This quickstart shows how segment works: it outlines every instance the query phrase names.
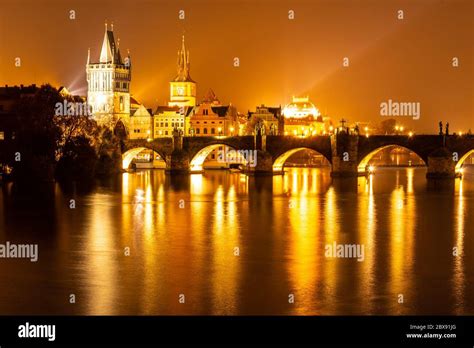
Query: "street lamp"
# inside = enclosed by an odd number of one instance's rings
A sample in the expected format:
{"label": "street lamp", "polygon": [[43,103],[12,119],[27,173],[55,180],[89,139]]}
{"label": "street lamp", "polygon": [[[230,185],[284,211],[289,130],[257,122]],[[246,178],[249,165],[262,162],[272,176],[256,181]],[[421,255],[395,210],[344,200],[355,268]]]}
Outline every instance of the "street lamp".
{"label": "street lamp", "polygon": [[222,132],[222,128],[220,127],[218,127],[218,134],[221,135],[223,134],[221,134]]}
{"label": "street lamp", "polygon": [[230,131],[232,136],[233,136],[234,128],[235,127],[230,127]]}

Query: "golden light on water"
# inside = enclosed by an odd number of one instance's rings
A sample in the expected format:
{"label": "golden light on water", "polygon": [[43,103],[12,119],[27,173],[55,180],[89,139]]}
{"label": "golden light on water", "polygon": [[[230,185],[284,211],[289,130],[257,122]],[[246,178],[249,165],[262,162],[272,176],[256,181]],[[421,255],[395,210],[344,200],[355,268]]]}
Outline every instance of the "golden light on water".
{"label": "golden light on water", "polygon": [[364,281],[361,285],[361,296],[367,299],[365,310],[371,313],[375,308],[375,304],[373,300],[374,287],[376,286],[375,275],[375,264],[377,249],[375,234],[377,233],[377,212],[375,202],[374,191],[373,187],[374,183],[374,176],[371,175],[366,178],[364,177],[359,178],[359,187],[364,187],[362,195],[360,194],[362,198],[360,206],[361,212],[359,215],[359,227],[358,229],[362,245],[364,245],[364,262],[361,263],[361,271],[363,274]]}
{"label": "golden light on water", "polygon": [[452,252],[457,254],[453,255],[454,259],[453,268],[453,276],[452,283],[456,300],[455,307],[455,312],[458,314],[462,314],[465,306],[465,292],[466,288],[465,269],[465,254],[466,252],[464,243],[465,235],[465,213],[466,215],[463,188],[463,180],[458,179],[455,184],[457,193],[456,213],[455,222],[456,223],[455,230],[455,236],[454,245],[457,250]]}
{"label": "golden light on water", "polygon": [[[58,225],[63,230],[71,226],[84,227],[84,232],[68,237],[61,231],[62,248],[71,247],[78,239],[82,244],[73,248],[79,259],[77,281],[85,283],[81,297],[86,297],[87,313],[193,314],[198,313],[231,314],[336,314],[377,313],[408,314],[413,312],[417,302],[425,300],[416,285],[424,279],[421,260],[429,265],[439,259],[433,250],[439,241],[420,230],[427,209],[426,201],[420,200],[420,184],[425,182],[425,169],[413,167],[401,169],[378,169],[376,175],[359,177],[355,186],[349,189],[329,177],[330,168],[290,168],[285,174],[267,178],[255,178],[236,173],[211,171],[179,178],[172,177],[161,171],[141,171],[123,174],[121,185],[116,192],[107,187],[89,196],[84,206],[86,219],[76,225],[64,221]],[[465,313],[471,296],[467,290],[466,275],[470,268],[466,261],[466,254],[469,199],[472,187],[468,170],[465,180],[455,180],[452,215],[454,223],[449,239],[460,254],[442,272],[449,270],[449,279],[443,291],[452,291],[455,302],[452,310],[459,314]],[[364,260],[325,257],[325,246],[335,242],[364,245]],[[186,294],[186,305],[178,302],[178,294]],[[288,294],[295,294],[295,304],[288,303]],[[124,247],[130,247],[131,256],[124,256]],[[398,304],[398,294],[404,295],[404,304]],[[254,292],[256,284],[265,293]],[[449,233],[450,227],[444,226],[445,233]],[[430,212],[437,207],[428,205]]]}
{"label": "golden light on water", "polygon": [[94,279],[94,285],[87,288],[87,295],[89,310],[94,313],[98,314],[107,314],[114,315],[117,301],[117,282],[118,265],[113,260],[119,251],[115,242],[114,224],[112,211],[114,207],[113,203],[110,203],[107,195],[98,193],[91,198],[89,203],[90,215],[90,219],[86,222],[88,234],[85,242],[83,246],[87,251],[83,266],[86,273],[86,277],[90,279]]}

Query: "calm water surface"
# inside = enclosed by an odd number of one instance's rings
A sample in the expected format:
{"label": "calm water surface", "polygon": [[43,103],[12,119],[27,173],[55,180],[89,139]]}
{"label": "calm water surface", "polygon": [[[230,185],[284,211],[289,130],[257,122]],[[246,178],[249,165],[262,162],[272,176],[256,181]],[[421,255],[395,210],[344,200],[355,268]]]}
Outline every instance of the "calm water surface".
{"label": "calm water surface", "polygon": [[[39,243],[39,261],[0,259],[0,314],[145,314],[216,314],[220,315],[271,314],[321,315],[351,314],[474,314],[474,168],[470,167],[464,179],[445,184],[427,184],[424,168],[379,169],[372,178],[331,180],[328,169],[291,168],[285,176],[254,178],[223,171],[209,171],[201,175],[171,177],[158,170],[124,174],[115,181],[86,192],[68,189],[55,185],[41,187],[38,192],[24,191],[10,184],[4,184],[0,191],[0,242]],[[334,242],[364,244],[364,260],[325,257],[325,246]],[[76,294],[76,304],[69,304],[69,294]],[[75,199],[76,209],[69,209],[70,199]],[[294,294],[295,303],[288,303],[288,294]],[[185,294],[185,304],[179,303],[179,294]],[[455,246],[460,256],[452,256]],[[125,248],[130,248],[130,256],[125,255]],[[404,302],[397,302],[402,293]]]}

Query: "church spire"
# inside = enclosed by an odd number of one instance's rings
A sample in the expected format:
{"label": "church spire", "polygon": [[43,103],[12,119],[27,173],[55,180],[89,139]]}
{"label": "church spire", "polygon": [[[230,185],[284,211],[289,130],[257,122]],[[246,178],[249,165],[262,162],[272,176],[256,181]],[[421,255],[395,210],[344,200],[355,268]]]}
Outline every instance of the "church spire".
{"label": "church spire", "polygon": [[177,75],[175,79],[175,81],[189,81],[193,82],[190,76],[190,68],[189,51],[186,50],[185,42],[185,38],[183,34],[182,39],[182,43],[181,48],[178,52],[177,69]]}
{"label": "church spire", "polygon": [[107,22],[105,22],[105,30],[103,42],[100,57],[100,63],[103,63],[112,62],[113,60],[112,42],[110,42],[111,35],[108,34],[111,33],[108,29]]}
{"label": "church spire", "polygon": [[114,38],[113,25],[112,23],[109,30],[109,28],[106,21],[105,24],[105,30],[103,42],[100,55],[100,63],[107,63],[122,64],[121,56],[119,50],[119,41],[117,45]]}

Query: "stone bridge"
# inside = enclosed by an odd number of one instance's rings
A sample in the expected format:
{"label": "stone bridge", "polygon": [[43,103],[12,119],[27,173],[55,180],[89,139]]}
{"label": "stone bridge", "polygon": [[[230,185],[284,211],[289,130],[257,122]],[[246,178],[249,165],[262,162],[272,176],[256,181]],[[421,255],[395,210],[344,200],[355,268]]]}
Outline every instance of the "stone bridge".
{"label": "stone bridge", "polygon": [[243,160],[247,173],[273,174],[282,172],[286,160],[296,152],[306,149],[312,150],[324,156],[331,164],[331,175],[337,177],[348,177],[355,176],[365,173],[366,167],[372,157],[380,151],[389,147],[402,147],[412,151],[424,161],[428,168],[427,177],[432,178],[454,178],[461,169],[464,162],[470,154],[474,153],[474,136],[466,135],[462,136],[454,135],[447,136],[437,135],[375,135],[367,137],[342,132],[336,135],[307,137],[285,136],[227,136],[187,137],[177,136],[166,138],[158,138],[150,141],[144,140],[126,140],[123,145],[123,168],[127,170],[134,156],[145,149],[150,149],[156,152],[166,163],[166,170],[171,173],[182,172],[189,173],[202,171],[202,166],[205,159],[212,151],[223,145],[227,146],[242,153],[252,151],[256,160],[245,161],[245,155]]}

